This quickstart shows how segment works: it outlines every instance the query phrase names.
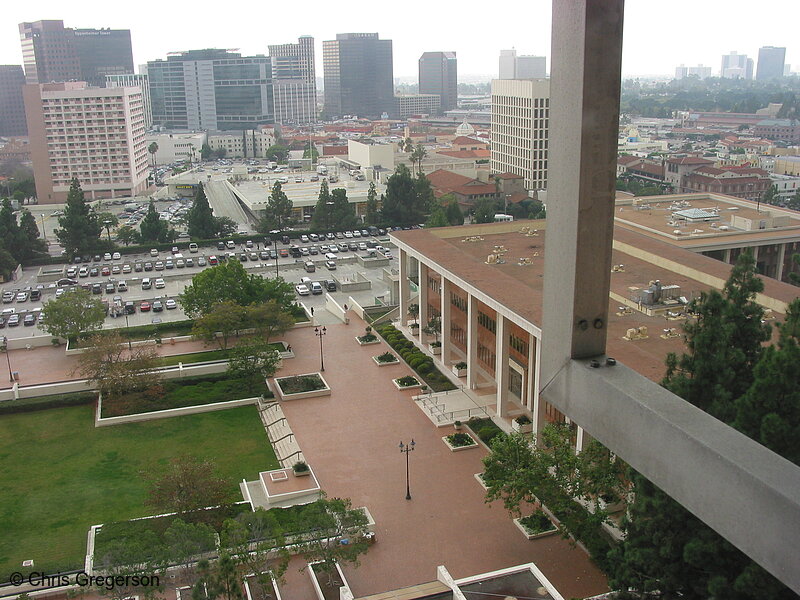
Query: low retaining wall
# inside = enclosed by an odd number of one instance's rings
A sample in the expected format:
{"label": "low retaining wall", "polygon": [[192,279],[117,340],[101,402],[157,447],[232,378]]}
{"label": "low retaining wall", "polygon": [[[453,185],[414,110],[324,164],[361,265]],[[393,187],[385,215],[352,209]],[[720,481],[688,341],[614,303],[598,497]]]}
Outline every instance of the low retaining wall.
{"label": "low retaining wall", "polygon": [[[185,335],[181,336],[169,336],[160,338],[162,341],[162,345],[167,344],[180,343],[194,340],[193,336],[189,335]],[[147,339],[143,340],[130,341],[130,345],[133,347],[153,345],[157,345],[155,339]],[[76,355],[85,353],[89,348],[70,348],[69,340],[64,354],[69,355]],[[128,345],[127,340],[120,345]]]}
{"label": "low retaining wall", "polygon": [[18,349],[23,349],[40,347],[51,346],[54,337],[48,334],[43,334],[36,336],[30,336],[18,338],[8,338],[7,342],[9,349],[13,350]]}
{"label": "low retaining wall", "polygon": [[330,294],[326,292],[325,295],[325,308],[333,315],[340,320],[346,324],[349,324],[349,320],[344,309]]}
{"label": "low retaining wall", "polygon": [[356,272],[354,275],[354,279],[350,278],[341,278],[335,277],[339,284],[339,287],[342,292],[358,291],[371,289],[372,284],[370,280],[366,278],[363,274]]}
{"label": "low retaining wall", "polygon": [[178,416],[210,412],[243,406],[257,403],[258,398],[249,398],[216,403],[155,411],[115,417],[101,417],[102,411],[102,395],[98,400],[95,418],[95,423],[96,427],[108,426],[129,423],[139,422]]}

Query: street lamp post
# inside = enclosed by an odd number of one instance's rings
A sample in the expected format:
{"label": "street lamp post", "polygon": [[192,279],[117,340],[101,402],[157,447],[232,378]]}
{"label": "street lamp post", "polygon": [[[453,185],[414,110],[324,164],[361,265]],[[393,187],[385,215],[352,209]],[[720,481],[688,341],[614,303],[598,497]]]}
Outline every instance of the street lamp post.
{"label": "street lamp post", "polygon": [[8,338],[4,335],[0,340],[0,349],[4,350],[7,360],[9,379],[9,383],[14,381],[10,363],[10,354],[8,346]]}
{"label": "street lamp post", "polygon": [[406,500],[410,500],[411,498],[410,490],[409,467],[409,453],[414,450],[415,444],[413,437],[409,444],[405,444],[401,441],[399,445],[400,451],[401,453],[405,454],[406,462],[406,481],[407,485]]}
{"label": "street lamp post", "polygon": [[45,225],[45,214],[42,213],[41,215],[42,233],[44,241],[47,242],[47,239]]}
{"label": "street lamp post", "polygon": [[8,199],[9,197],[9,201],[11,199],[10,186],[10,182],[14,180],[16,178],[10,177],[6,177],[5,179],[7,194]]}
{"label": "street lamp post", "polygon": [[321,366],[320,371],[324,371],[324,365],[323,342],[323,338],[326,334],[326,327],[323,326],[321,329],[319,327],[315,327],[314,331],[315,335],[319,338],[320,344],[320,358]]}

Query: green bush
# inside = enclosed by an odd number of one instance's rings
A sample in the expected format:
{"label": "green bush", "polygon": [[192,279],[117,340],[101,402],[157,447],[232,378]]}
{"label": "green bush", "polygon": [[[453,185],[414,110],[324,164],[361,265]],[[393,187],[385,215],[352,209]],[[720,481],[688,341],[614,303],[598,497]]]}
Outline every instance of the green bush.
{"label": "green bush", "polygon": [[73,393],[43,396],[0,402],[0,414],[11,414],[36,411],[53,408],[81,405],[93,403],[97,397],[95,392],[77,392]]}

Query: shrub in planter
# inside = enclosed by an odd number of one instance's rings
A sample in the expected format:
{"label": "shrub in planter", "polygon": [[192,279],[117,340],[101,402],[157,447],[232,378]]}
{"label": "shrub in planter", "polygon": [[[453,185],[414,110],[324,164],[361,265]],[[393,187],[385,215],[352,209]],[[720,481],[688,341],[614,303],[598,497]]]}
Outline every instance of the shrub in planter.
{"label": "shrub in planter", "polygon": [[430,345],[431,348],[440,348],[442,345],[443,344],[439,341],[434,341],[436,342],[432,342]]}
{"label": "shrub in planter", "polygon": [[455,363],[454,367],[457,369],[462,370],[467,368],[467,363],[463,361],[462,361]]}
{"label": "shrub in planter", "polygon": [[520,415],[522,416],[516,418],[515,421],[520,425],[527,425],[532,423],[531,419],[526,415]]}
{"label": "shrub in planter", "polygon": [[292,469],[295,475],[301,475],[310,474],[310,469],[306,462],[302,461],[299,461],[293,464]]}
{"label": "shrub in planter", "polygon": [[541,510],[538,510],[530,515],[520,519],[519,523],[532,535],[554,530],[556,528],[549,519]]}
{"label": "shrub in planter", "polygon": [[462,447],[469,446],[477,444],[467,433],[459,432],[447,436],[447,439],[451,446],[456,447]]}
{"label": "shrub in planter", "polygon": [[414,377],[409,375],[396,379],[397,383],[402,387],[406,387],[420,384],[419,381]]}

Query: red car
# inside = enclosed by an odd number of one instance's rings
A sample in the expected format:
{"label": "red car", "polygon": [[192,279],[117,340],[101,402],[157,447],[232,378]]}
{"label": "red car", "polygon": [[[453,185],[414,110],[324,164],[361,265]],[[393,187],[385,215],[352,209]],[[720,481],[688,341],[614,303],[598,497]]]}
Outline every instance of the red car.
{"label": "red car", "polygon": [[106,276],[110,275],[111,272],[110,267],[106,266],[104,266],[101,271],[101,275]]}
{"label": "red car", "polygon": [[280,256],[285,258],[286,256],[287,258],[289,254],[287,249],[280,249],[279,252]]}
{"label": "red car", "polygon": [[151,309],[151,304],[150,302],[142,301],[140,305],[140,311],[143,312],[149,312]]}

